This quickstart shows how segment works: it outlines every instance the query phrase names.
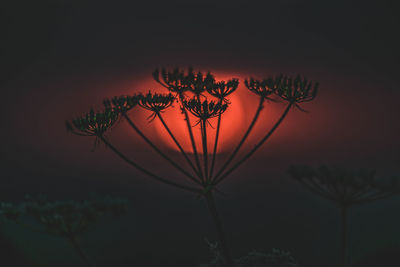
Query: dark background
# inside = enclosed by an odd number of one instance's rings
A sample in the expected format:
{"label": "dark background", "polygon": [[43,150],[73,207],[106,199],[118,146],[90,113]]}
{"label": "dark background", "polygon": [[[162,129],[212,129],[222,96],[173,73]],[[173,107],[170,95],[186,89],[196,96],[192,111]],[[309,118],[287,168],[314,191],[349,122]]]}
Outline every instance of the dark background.
{"label": "dark background", "polygon": [[[106,219],[95,229],[81,238],[82,246],[94,261],[103,266],[192,266],[209,260],[211,256],[204,238],[215,240],[214,229],[205,204],[194,196],[152,181],[127,166],[102,146],[92,153],[93,141],[67,134],[63,122],[100,103],[104,98],[138,90],[145,91],[140,85],[151,80],[150,74],[155,67],[193,66],[198,69],[248,77],[252,75],[259,78],[278,73],[301,74],[320,82],[320,94],[314,102],[304,106],[310,113],[292,112],[268,143],[245,165],[220,187],[228,196],[216,198],[234,256],[239,257],[254,249],[280,248],[291,252],[303,266],[328,267],[338,265],[339,237],[338,212],[331,204],[305,191],[285,173],[291,163],[334,164],[347,167],[376,169],[379,176],[399,175],[400,129],[398,125],[400,110],[398,103],[399,21],[398,10],[393,1],[305,1],[294,0],[254,2],[250,1],[196,2],[183,1],[134,3],[122,1],[36,1],[3,1],[0,7],[1,22],[0,83],[2,95],[1,115],[2,125],[0,200],[19,202],[27,194],[43,193],[54,199],[85,199],[90,192],[127,198],[130,203],[129,215],[120,219]],[[380,253],[400,253],[399,200],[394,198],[354,208],[351,218],[350,248],[355,261]],[[0,230],[0,254],[8,266],[79,266],[80,262],[70,247],[60,239],[32,233],[8,222],[2,222]],[[139,155],[145,165],[154,166],[171,177],[176,174],[167,170],[163,162],[138,142],[132,147],[133,155]],[[245,116],[252,116],[254,109],[248,105]]]}

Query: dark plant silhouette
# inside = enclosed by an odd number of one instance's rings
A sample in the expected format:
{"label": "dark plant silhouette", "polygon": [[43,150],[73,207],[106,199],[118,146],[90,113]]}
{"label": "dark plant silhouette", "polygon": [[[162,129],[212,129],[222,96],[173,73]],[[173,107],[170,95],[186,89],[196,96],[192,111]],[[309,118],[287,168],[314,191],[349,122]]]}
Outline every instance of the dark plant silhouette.
{"label": "dark plant silhouette", "polygon": [[[78,236],[92,228],[96,223],[101,215],[110,214],[118,216],[126,213],[126,201],[119,199],[113,199],[109,197],[101,199],[99,198],[94,198],[90,200],[82,201],[50,201],[44,196],[39,196],[35,198],[27,197],[25,201],[19,204],[15,204],[2,202],[0,205],[0,215],[7,219],[25,227],[33,231],[48,234],[59,236],[68,241],[87,266],[94,266],[81,248],[77,240]],[[33,218],[36,222],[35,224],[29,223]]]}
{"label": "dark plant silhouette", "polygon": [[[97,113],[91,112],[67,123],[67,128],[70,132],[80,135],[93,135],[126,162],[157,181],[197,194],[205,198],[210,212],[216,226],[222,253],[227,266],[232,267],[233,263],[225,238],[221,223],[214,200],[214,191],[218,192],[217,186],[256,152],[259,147],[270,137],[286,116],[292,107],[299,107],[299,103],[312,100],[316,96],[318,84],[314,84],[299,76],[293,79],[286,76],[272,77],[259,81],[252,78],[245,81],[246,88],[260,96],[257,110],[252,121],[244,135],[224,164],[217,171],[215,165],[222,117],[224,113],[230,106],[229,96],[235,92],[239,84],[238,78],[225,81],[216,81],[211,72],[204,75],[200,72],[195,73],[191,67],[187,72],[177,68],[171,71],[165,69],[153,71],[153,79],[169,91],[165,94],[158,94],[150,92],[146,94],[138,94],[131,96],[119,96],[104,101],[105,110]],[[160,176],[145,168],[126,156],[120,149],[116,148],[106,136],[104,130],[112,127],[118,121],[117,117],[123,118],[144,141],[157,153],[172,165],[185,177],[191,181],[194,185],[188,185]],[[149,120],[159,119],[165,129],[187,163],[190,170],[186,169],[184,165],[174,160],[162,151],[141,131],[130,117],[128,113],[137,106],[143,108],[151,112]],[[268,130],[263,138],[246,154],[235,163],[233,161],[254,127],[264,106],[266,100],[276,101],[283,100],[286,104],[286,108],[272,128]],[[174,103],[178,104],[182,112],[182,119],[186,122],[188,137],[191,143],[192,151],[185,151],[164,119],[162,113]],[[209,120],[214,117],[218,119],[213,149],[210,154],[207,150],[209,140],[206,128],[211,125]],[[193,127],[200,127],[201,136],[202,158],[193,134]],[[198,119],[194,124],[190,120],[190,114]]]}
{"label": "dark plant silhouette", "polygon": [[[284,251],[274,248],[270,251],[257,251],[255,250],[250,252],[246,255],[234,260],[234,267],[298,267],[300,266],[291,254],[292,253]],[[210,263],[206,264],[201,264],[197,267],[220,267],[224,266],[224,261],[222,256],[219,250],[217,243],[211,243],[206,238],[206,241],[212,254],[213,254],[213,258]]]}
{"label": "dark plant silhouette", "polygon": [[375,171],[362,170],[356,171],[351,171],[343,169],[330,167],[323,165],[316,169],[306,165],[298,165],[289,167],[289,172],[291,176],[309,190],[318,195],[333,202],[340,210],[342,231],[341,238],[341,258],[342,266],[347,266],[348,262],[347,241],[348,235],[347,231],[348,221],[348,214],[349,208],[355,205],[367,203],[392,196],[398,192],[399,184],[398,179],[393,178],[390,182],[379,180],[375,177]]}

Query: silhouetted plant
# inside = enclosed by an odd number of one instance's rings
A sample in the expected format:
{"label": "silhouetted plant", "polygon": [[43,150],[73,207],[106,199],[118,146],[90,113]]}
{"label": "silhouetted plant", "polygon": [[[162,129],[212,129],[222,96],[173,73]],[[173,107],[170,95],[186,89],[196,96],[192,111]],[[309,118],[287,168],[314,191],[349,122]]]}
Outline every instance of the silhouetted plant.
{"label": "silhouetted plant", "polygon": [[382,199],[387,198],[399,192],[399,179],[393,178],[389,183],[375,178],[375,171],[361,170],[357,171],[353,171],[337,168],[330,168],[324,165],[320,165],[319,169],[315,169],[310,166],[304,165],[297,165],[289,167],[289,172],[293,178],[301,183],[305,187],[312,192],[322,197],[331,201],[340,209],[341,215],[341,224],[342,228],[341,243],[341,256],[342,266],[347,266],[348,262],[347,243],[347,223],[348,225],[347,215],[349,208],[355,205],[367,203]]}
{"label": "silhouetted plant", "polygon": [[[206,200],[209,209],[217,229],[223,255],[227,266],[232,267],[233,262],[228,249],[220,220],[215,204],[213,192],[217,190],[217,186],[231,173],[245,162],[270,137],[286,116],[292,107],[299,107],[299,103],[312,100],[316,96],[318,84],[313,84],[299,76],[294,79],[286,76],[270,77],[261,81],[251,78],[245,81],[246,87],[259,96],[259,104],[253,119],[243,137],[224,164],[214,173],[222,116],[229,107],[230,103],[227,97],[234,93],[238,87],[240,81],[234,78],[227,81],[216,81],[213,75],[208,72],[205,76],[200,72],[195,73],[191,67],[187,72],[177,68],[171,71],[164,69],[153,71],[153,77],[155,81],[167,89],[168,94],[158,94],[150,92],[144,95],[140,93],[132,96],[120,96],[104,101],[106,116],[102,112],[98,113],[101,118],[112,118],[101,130],[91,129],[87,129],[80,124],[73,123],[85,120],[88,114],[71,122],[67,122],[68,130],[79,135],[87,135],[88,131],[126,162],[157,181],[203,196]],[[105,135],[104,128],[110,128],[116,121],[116,114],[125,119],[134,130],[150,147],[179,171],[185,177],[194,183],[194,187],[162,177],[143,167],[129,158],[111,143]],[[134,110],[137,105],[153,113],[149,116],[150,121],[158,118],[192,170],[187,170],[180,164],[164,153],[141,131],[130,117],[128,111]],[[285,110],[278,120],[259,142],[246,154],[233,165],[232,162],[243,145],[254,127],[264,106],[265,100],[275,101],[282,100],[287,103]],[[186,125],[192,148],[192,155],[188,155],[179,142],[163,117],[162,112],[172,106],[174,102],[178,104],[182,112]],[[207,131],[207,127],[211,125],[209,120],[214,117],[218,118],[212,154],[211,159],[207,150],[209,141]],[[203,159],[201,159],[193,133],[192,127],[200,127]],[[193,126],[191,123],[189,113],[199,119]],[[95,117],[98,115],[90,115],[89,118]]]}
{"label": "silhouetted plant", "polygon": [[[44,196],[39,196],[35,198],[27,197],[25,201],[19,204],[5,203],[0,203],[0,215],[7,219],[36,232],[59,236],[67,240],[72,246],[80,257],[88,266],[93,266],[81,248],[77,240],[78,236],[92,228],[97,222],[101,215],[107,214],[111,214],[115,216],[119,216],[125,214],[127,205],[126,201],[119,199],[113,199],[109,197],[102,199],[98,198],[82,201],[50,201]],[[31,221],[33,218],[36,222],[36,224],[27,223],[27,221]]]}
{"label": "silhouetted plant", "polygon": [[[266,251],[252,251],[244,256],[234,260],[234,267],[300,267],[290,252],[283,251],[275,248],[273,248],[270,252]],[[197,267],[220,267],[224,266],[224,261],[222,256],[218,248],[218,244],[209,242],[206,238],[206,241],[213,255],[213,258],[210,263],[206,264],[201,264]]]}

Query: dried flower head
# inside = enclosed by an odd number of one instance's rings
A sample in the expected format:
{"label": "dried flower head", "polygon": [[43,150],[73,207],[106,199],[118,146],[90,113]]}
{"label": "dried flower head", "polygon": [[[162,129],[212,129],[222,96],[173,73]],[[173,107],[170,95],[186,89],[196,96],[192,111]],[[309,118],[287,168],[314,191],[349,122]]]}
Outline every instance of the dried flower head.
{"label": "dried flower head", "polygon": [[163,86],[167,88],[170,92],[175,93],[181,95],[189,89],[189,85],[190,83],[194,78],[194,74],[192,68],[189,68],[188,74],[178,68],[176,68],[172,71],[168,71],[164,68],[161,68],[161,74],[159,69],[157,69],[153,72],[153,76],[154,80],[161,84]]}
{"label": "dried flower head", "polygon": [[196,98],[192,98],[192,99],[183,101],[184,108],[185,108],[190,111],[193,115],[199,118],[199,122],[201,121],[205,121],[209,119],[217,116],[222,113],[226,111],[228,104],[206,100],[202,101]]}
{"label": "dried flower head", "polygon": [[189,90],[196,95],[200,95],[204,92],[207,91],[213,87],[215,83],[215,79],[213,75],[209,72],[205,75],[204,75],[200,72],[199,72],[195,74],[194,78],[189,84]]}
{"label": "dried flower head", "polygon": [[281,78],[277,89],[276,94],[281,98],[289,102],[294,103],[296,107],[303,111],[305,111],[299,107],[298,103],[312,101],[316,97],[319,84],[317,82],[313,84],[313,82],[301,77],[299,74],[295,79],[285,76]]}
{"label": "dried flower head", "polygon": [[228,100],[225,98],[236,90],[239,84],[239,80],[237,79],[233,79],[231,80],[226,81],[228,82],[222,81],[213,83],[213,86],[207,88],[208,93],[217,98],[226,102],[227,104]]}
{"label": "dried flower head", "polygon": [[107,107],[104,111],[100,112],[96,112],[92,109],[87,113],[83,116],[72,120],[72,122],[66,121],[67,130],[73,133],[78,135],[89,136],[97,136],[97,137],[101,136],[109,129],[114,125],[118,118],[118,112]]}
{"label": "dried flower head", "polygon": [[176,68],[172,71],[168,71],[163,68],[160,72],[157,68],[153,73],[153,78],[159,83],[163,86],[167,88],[170,92],[175,93],[181,96],[186,92],[189,91],[197,95],[199,95],[212,86],[215,81],[214,77],[209,72],[205,76],[200,72],[195,73],[192,68],[189,68],[187,73],[186,73],[178,68]]}
{"label": "dried flower head", "polygon": [[314,170],[312,167],[305,165],[300,165],[296,166],[291,166],[289,172],[293,178],[297,180],[307,187],[310,190],[320,195],[333,201],[340,206],[349,206],[354,204],[358,204],[371,201],[389,196],[395,193],[389,188],[398,187],[398,180],[396,179],[389,183],[385,183],[381,180],[377,180],[375,176],[375,171],[364,170],[360,170],[356,172],[337,168],[330,168],[324,165],[320,166],[318,170]]}
{"label": "dried flower head", "polygon": [[106,109],[112,109],[117,111],[121,113],[125,113],[135,107],[138,103],[139,99],[138,95],[134,95],[130,96],[116,96],[111,99],[106,98],[103,102],[103,103]]}
{"label": "dried flower head", "polygon": [[17,205],[10,203],[1,203],[0,208],[0,213],[9,220],[14,221],[18,223],[22,217],[31,217],[37,220],[43,227],[49,233],[67,237],[73,235],[78,235],[87,230],[97,221],[99,216],[108,213],[115,215],[121,215],[125,213],[127,206],[127,202],[120,199],[114,199],[109,197],[103,198],[95,198],[83,201],[49,201],[46,196],[40,195],[36,197],[27,196],[25,201]]}
{"label": "dried flower head", "polygon": [[278,87],[279,83],[280,83],[281,77],[273,78],[274,77],[270,77],[261,81],[253,79],[255,78],[250,78],[249,80],[245,79],[245,86],[252,92],[268,100],[275,101],[269,96],[272,96],[275,92]]}
{"label": "dried flower head", "polygon": [[153,93],[149,92],[148,94],[144,95],[139,95],[139,99],[138,104],[142,107],[153,112],[158,113],[166,109],[172,105],[175,100],[175,95],[174,97],[171,93],[167,94],[163,94]]}

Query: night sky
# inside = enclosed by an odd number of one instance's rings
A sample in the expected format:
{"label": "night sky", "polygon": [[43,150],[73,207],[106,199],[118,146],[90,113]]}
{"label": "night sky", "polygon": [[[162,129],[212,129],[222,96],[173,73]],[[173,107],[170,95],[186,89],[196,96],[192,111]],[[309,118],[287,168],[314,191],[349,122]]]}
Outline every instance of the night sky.
{"label": "night sky", "polygon": [[[242,107],[239,115],[231,116],[222,139],[224,152],[229,152],[243,134],[256,109],[257,97],[246,89],[242,81],[249,77],[261,78],[282,73],[290,75],[300,74],[320,83],[320,92],[315,100],[302,106],[308,113],[292,110],[270,140],[246,163],[219,186],[226,196],[217,196],[217,202],[233,255],[238,258],[255,249],[269,249],[275,247],[287,250],[305,267],[332,267],[338,264],[339,239],[338,212],[330,203],[308,192],[290,178],[286,171],[289,165],[297,163],[338,165],[355,169],[361,168],[376,169],[378,176],[400,175],[400,146],[398,68],[400,58],[399,17],[393,1],[301,1],[297,0],[265,1],[261,4],[254,1],[191,2],[187,1],[146,1],[142,4],[93,1],[40,0],[36,1],[7,1],[0,6],[2,30],[0,67],[2,139],[0,201],[20,202],[26,194],[46,194],[52,199],[86,199],[91,192],[125,198],[131,203],[126,217],[106,220],[95,229],[82,237],[82,246],[98,266],[192,266],[210,261],[211,255],[203,238],[216,240],[215,231],[204,201],[193,195],[153,181],[123,162],[102,145],[93,150],[93,139],[75,136],[67,133],[64,122],[93,108],[100,110],[103,98],[152,90],[163,91],[150,75],[156,67],[193,67],[197,70],[214,72],[216,79],[240,78],[236,102]],[[350,247],[356,261],[380,252],[400,251],[399,211],[400,198],[394,198],[355,208],[350,221]],[[0,249],[10,266],[80,266],[80,260],[63,240],[34,233],[8,222],[0,223]],[[110,134],[110,138],[141,163],[169,178],[179,180],[178,173],[152,152],[128,127],[120,126]],[[248,151],[285,109],[283,103],[267,103],[254,132],[241,154]],[[142,112],[135,115],[139,124],[158,144],[174,158],[179,156],[155,123],[147,123],[148,113]],[[165,114],[173,125],[177,113]]]}

